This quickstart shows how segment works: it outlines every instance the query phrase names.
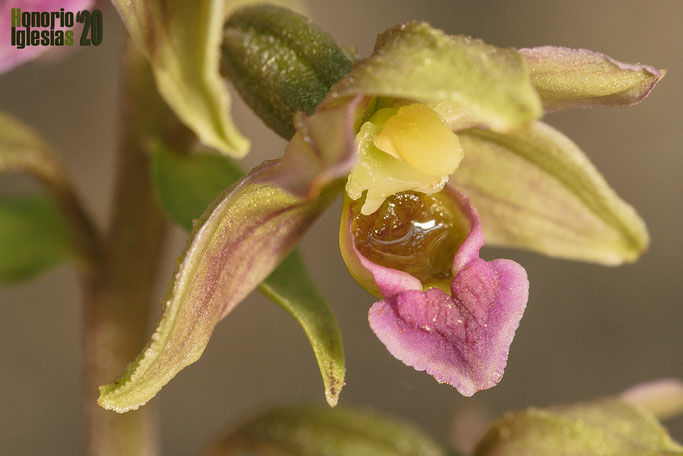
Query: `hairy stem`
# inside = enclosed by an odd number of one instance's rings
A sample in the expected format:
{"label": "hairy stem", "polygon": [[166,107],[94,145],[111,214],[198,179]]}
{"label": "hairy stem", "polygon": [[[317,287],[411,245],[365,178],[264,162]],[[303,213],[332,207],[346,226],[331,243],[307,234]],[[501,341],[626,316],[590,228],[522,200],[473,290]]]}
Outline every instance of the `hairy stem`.
{"label": "hairy stem", "polygon": [[155,138],[178,142],[188,142],[190,136],[171,113],[158,95],[146,61],[130,43],[126,50],[123,67],[124,87],[116,189],[114,194],[113,213],[105,243],[103,259],[96,271],[84,274],[83,283],[85,301],[84,316],[84,394],[87,438],[86,451],[88,455],[154,455],[159,453],[154,405],[122,415],[102,409],[97,404],[98,386],[109,382],[117,376],[142,348],[147,338],[151,296],[164,236],[164,218],[157,204],[149,176],[149,147]]}

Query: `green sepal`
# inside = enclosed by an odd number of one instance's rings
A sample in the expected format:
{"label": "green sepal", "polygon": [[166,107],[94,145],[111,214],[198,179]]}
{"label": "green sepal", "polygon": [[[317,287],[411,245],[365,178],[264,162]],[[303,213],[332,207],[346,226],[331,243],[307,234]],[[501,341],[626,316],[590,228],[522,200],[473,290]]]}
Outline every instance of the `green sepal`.
{"label": "green sepal", "polygon": [[[315,200],[302,200],[275,186],[265,183],[277,168],[270,163],[255,169],[235,186],[221,193],[209,206],[197,222],[187,243],[185,252],[173,276],[174,280],[169,290],[160,322],[147,345],[121,376],[110,384],[101,386],[98,402],[104,408],[122,413],[139,408],[156,395],[160,389],[180,371],[200,358],[217,323],[225,317],[284,260],[298,241],[341,189],[339,184],[330,185]],[[258,337],[256,330],[252,336]]]}
{"label": "green sepal", "polygon": [[[299,253],[295,249],[259,286],[259,290],[294,317],[305,332],[313,350],[323,379],[326,399],[331,406],[335,406],[344,383],[345,371],[344,351],[339,328],[331,309],[314,284]],[[192,229],[194,220],[198,218],[220,192],[237,182],[244,174],[232,160],[224,156],[208,153],[181,154],[172,152],[163,143],[157,143],[152,158],[152,178],[161,207],[172,220],[188,231]]]}
{"label": "green sepal", "polygon": [[657,84],[665,75],[667,71],[645,65],[620,62],[604,54],[584,49],[574,49],[562,47],[543,46],[534,48],[520,49],[519,51],[526,59],[530,69],[532,81],[541,98],[545,111],[574,108],[589,108],[603,106],[629,106],[638,103],[648,96]]}
{"label": "green sepal", "polygon": [[74,256],[75,252],[68,226],[54,200],[46,195],[38,194],[28,195],[0,195],[0,284],[10,284],[27,280],[55,265]]}
{"label": "green sepal", "polygon": [[285,139],[289,139],[294,135],[293,115],[299,111],[310,114],[334,84],[352,68],[352,59],[333,39],[305,17],[287,9],[270,5],[247,6],[233,13],[224,27],[222,54],[222,68],[229,77],[244,100],[268,126]]}
{"label": "green sepal", "polygon": [[518,128],[539,117],[542,113],[540,100],[532,84],[526,61],[516,50],[499,48],[466,36],[450,36],[422,22],[409,22],[389,29],[379,35],[372,55],[356,63],[351,72],[333,87],[323,103],[357,95],[386,97],[418,101],[429,105],[455,130],[475,126],[486,126],[496,130],[506,131]]}
{"label": "green sepal", "polygon": [[342,408],[331,409],[304,405],[279,408],[262,413],[233,429],[224,437],[205,452],[204,456],[266,455],[275,456],[441,456],[454,455],[425,433],[410,424],[365,411]]}
{"label": "green sepal", "polygon": [[550,256],[613,265],[634,262],[648,247],[649,237],[645,224],[634,209],[619,197],[583,152],[571,140],[555,129],[541,122],[536,122],[527,128],[508,134],[478,129],[467,130],[458,133],[466,156],[450,181],[469,196],[480,214],[487,244],[526,248]]}

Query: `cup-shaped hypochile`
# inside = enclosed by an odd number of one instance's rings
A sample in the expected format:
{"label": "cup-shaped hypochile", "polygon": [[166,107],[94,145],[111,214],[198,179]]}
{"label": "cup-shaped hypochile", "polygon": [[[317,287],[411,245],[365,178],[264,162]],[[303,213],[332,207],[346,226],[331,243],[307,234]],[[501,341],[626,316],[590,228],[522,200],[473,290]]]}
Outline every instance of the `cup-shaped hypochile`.
{"label": "cup-shaped hypochile", "polygon": [[[383,257],[378,264],[362,252],[367,249],[367,241],[356,238],[365,231],[355,229],[353,204],[347,201],[343,215],[340,239],[343,256],[352,275],[369,291],[382,299],[372,306],[369,313],[370,326],[392,355],[418,370],[427,372],[440,382],[451,384],[463,395],[470,396],[476,392],[496,385],[502,377],[511,344],[528,299],[528,283],[525,270],[514,261],[501,259],[487,262],[479,258],[479,251],[484,242],[480,221],[476,210],[470,206],[468,197],[451,186],[447,186],[436,197],[450,203],[447,207],[455,208],[459,218],[468,221],[457,228],[467,230],[453,257],[449,276],[450,286],[445,288],[441,282],[426,283],[408,272],[395,268]],[[432,252],[424,251],[428,257]]]}
{"label": "cup-shaped hypochile", "polygon": [[386,199],[377,211],[368,215],[356,212],[360,202],[353,205],[354,216],[351,228],[355,246],[361,255],[373,263],[406,272],[418,279],[425,286],[442,283],[446,279],[446,290],[450,284],[452,260],[458,248],[464,241],[470,229],[469,221],[465,219],[457,207],[453,207],[452,202],[438,194],[430,195],[410,191],[393,195]]}

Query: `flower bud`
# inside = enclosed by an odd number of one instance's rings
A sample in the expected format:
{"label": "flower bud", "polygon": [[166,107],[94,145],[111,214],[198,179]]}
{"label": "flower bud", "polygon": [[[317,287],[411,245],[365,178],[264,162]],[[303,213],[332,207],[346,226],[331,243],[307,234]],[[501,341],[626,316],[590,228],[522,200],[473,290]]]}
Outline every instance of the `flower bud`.
{"label": "flower bud", "polygon": [[305,17],[286,9],[269,5],[259,5],[240,9],[231,16],[225,25],[222,49],[222,68],[244,100],[268,126],[285,139],[290,139],[294,133],[293,116],[298,110],[310,114],[334,84],[352,68],[353,60],[334,40]]}

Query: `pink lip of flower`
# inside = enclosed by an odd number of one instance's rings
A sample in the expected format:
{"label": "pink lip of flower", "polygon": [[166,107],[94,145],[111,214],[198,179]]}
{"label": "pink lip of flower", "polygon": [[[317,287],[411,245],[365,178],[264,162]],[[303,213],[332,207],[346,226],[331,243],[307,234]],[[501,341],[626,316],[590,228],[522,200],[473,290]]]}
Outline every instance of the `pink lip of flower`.
{"label": "pink lip of flower", "polygon": [[[22,12],[29,12],[34,11],[45,12],[58,11],[62,8],[66,11],[70,11],[75,14],[79,11],[91,8],[95,0],[8,0],[0,11],[0,35],[5,39],[10,36],[11,24],[11,13],[13,8],[20,8]],[[22,49],[11,46],[9,41],[5,41],[0,48],[0,74],[7,72],[20,65],[35,59],[44,53],[54,49],[62,49],[65,47],[33,46],[27,46]],[[43,28],[35,28],[35,30],[43,30]]]}
{"label": "pink lip of flower", "polygon": [[275,268],[334,197],[357,162],[356,129],[375,96],[428,104],[460,138],[466,156],[450,180],[474,199],[478,213],[469,204],[468,197],[448,185],[442,191],[469,221],[468,236],[453,257],[450,296],[440,289],[423,290],[422,283],[408,273],[377,265],[352,250],[354,243],[341,239],[343,259],[361,264],[348,267],[361,286],[382,299],[370,308],[370,326],[394,356],[469,395],[496,384],[502,375],[511,342],[527,302],[528,284],[524,270],[511,260],[482,261],[477,254],[484,241],[479,215],[483,218],[489,243],[526,248],[554,256],[616,265],[635,260],[648,245],[647,230],[635,210],[621,200],[572,141],[538,120],[544,108],[626,106],[643,99],[666,72],[649,67],[617,64],[602,54],[546,48],[526,51],[528,62],[517,51],[500,49],[466,37],[449,37],[423,23],[411,23],[391,28],[379,36],[374,55],[362,61],[334,87],[312,116],[300,116],[295,123],[298,133],[292,138],[282,159],[257,168],[232,189],[218,196],[199,220],[180,263],[157,330],[143,352],[117,381],[100,387],[100,406],[121,412],[138,408],[149,400],[182,369],[200,358],[217,323]]}
{"label": "pink lip of flower", "polygon": [[[502,259],[487,262],[479,258],[479,251],[485,242],[479,217],[466,195],[448,184],[442,192],[455,202],[470,221],[470,232],[454,257],[452,266],[451,296],[436,287],[423,292],[423,284],[410,274],[376,264],[364,257],[356,248],[351,235],[348,247],[358,261],[372,276],[384,299],[375,303],[369,311],[369,322],[372,329],[393,356],[420,371],[426,371],[438,381],[452,385],[463,395],[470,396],[480,390],[491,388],[501,380],[507,360],[509,348],[526,306],[529,284],[525,270],[514,261]],[[354,214],[349,209],[349,228]]]}

